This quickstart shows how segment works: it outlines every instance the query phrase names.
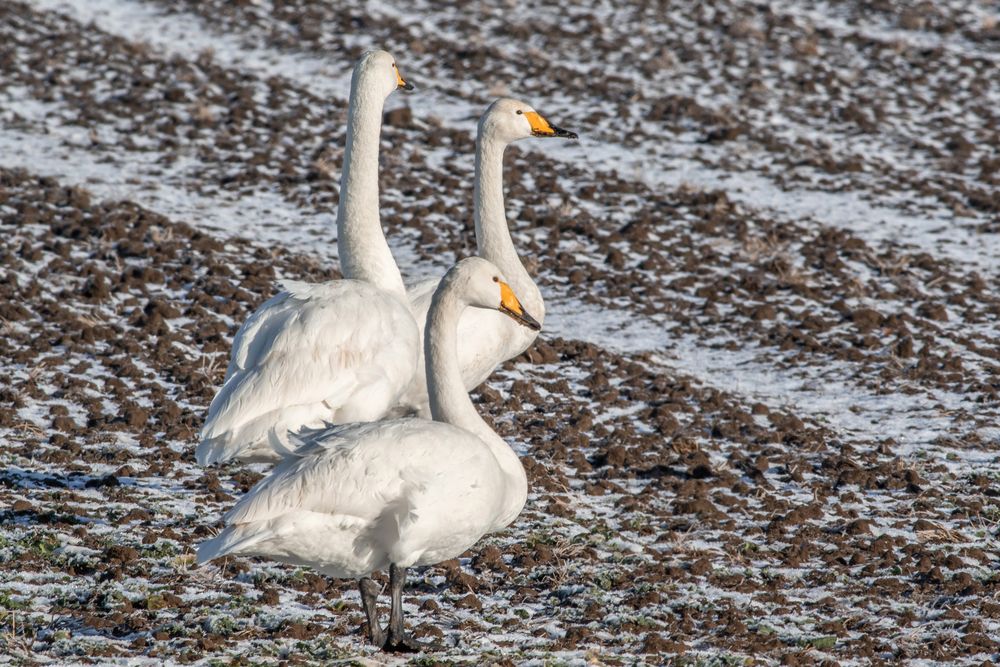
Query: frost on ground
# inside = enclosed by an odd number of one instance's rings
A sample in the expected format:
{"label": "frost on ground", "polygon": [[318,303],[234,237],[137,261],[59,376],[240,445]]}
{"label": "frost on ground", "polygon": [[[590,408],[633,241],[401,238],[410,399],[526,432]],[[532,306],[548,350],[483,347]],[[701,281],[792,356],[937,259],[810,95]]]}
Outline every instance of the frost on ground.
{"label": "frost on ground", "polygon": [[35,0],[0,4],[0,328],[0,563],[0,660],[25,663],[317,662],[375,654],[360,643],[361,613],[353,586],[293,568],[241,559],[195,568],[192,550],[261,469],[235,465],[205,472],[193,463],[194,434],[221,379],[233,331],[282,277],[318,280],[335,277],[335,215],[349,64],[369,41],[390,47],[420,92],[391,98],[383,137],[383,221],[406,276],[429,277],[472,249],[470,203],[474,118],[497,93],[514,93],[584,139],[577,145],[536,140],[511,149],[506,180],[512,229],[551,306],[543,337],[529,353],[506,365],[475,394],[480,408],[522,456],[533,492],[522,518],[460,559],[425,571],[409,588],[407,612],[419,635],[442,633],[451,648],[432,659],[523,664],[580,663],[978,663],[998,659],[1000,477],[997,132],[997,19],[976,3],[662,3],[519,9],[516,19],[487,3],[476,8],[277,2],[250,3]]}

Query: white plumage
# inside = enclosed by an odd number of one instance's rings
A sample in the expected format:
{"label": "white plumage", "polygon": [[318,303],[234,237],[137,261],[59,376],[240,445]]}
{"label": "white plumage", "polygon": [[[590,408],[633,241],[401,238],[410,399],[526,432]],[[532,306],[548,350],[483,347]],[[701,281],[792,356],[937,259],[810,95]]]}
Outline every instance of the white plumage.
{"label": "white plumage", "polygon": [[[430,308],[425,346],[433,421],[412,418],[330,427],[301,434],[303,445],[255,486],[225,517],[226,529],[198,547],[198,563],[229,554],[256,555],[299,565],[306,565],[338,578],[361,578],[376,570],[389,567],[394,589],[393,618],[390,622],[389,642],[405,642],[399,598],[407,567],[434,563],[458,556],[483,535],[508,525],[519,513],[528,495],[526,475],[514,451],[479,417],[463,385],[456,356],[459,318],[468,305],[503,312],[520,326],[539,327],[524,310],[496,267],[479,257],[460,261],[441,281]],[[371,591],[361,586],[374,642],[382,643]]]}
{"label": "white plumage", "polygon": [[354,239],[342,248],[341,258],[348,280],[315,284],[287,281],[282,292],[262,305],[242,326],[235,339],[225,382],[210,407],[195,456],[202,466],[232,459],[247,461],[277,461],[287,453],[287,432],[331,422],[377,420],[393,407],[414,376],[420,359],[421,333],[405,301],[404,287],[380,227],[378,205],[378,156],[382,109],[387,96],[400,87],[407,87],[389,53],[374,50],[360,58],[353,75],[338,223],[339,236]]}
{"label": "white plumage", "polygon": [[[544,323],[545,306],[540,290],[524,267],[511,238],[506,215],[503,192],[503,153],[510,143],[528,137],[557,137],[576,138],[576,134],[551,125],[529,105],[519,100],[502,98],[495,101],[482,116],[478,125],[476,148],[476,169],[474,191],[474,216],[478,255],[496,265],[510,280],[511,287],[538,322]],[[459,326],[458,359],[465,388],[470,391],[485,381],[498,365],[524,352],[535,340],[538,332],[514,323],[495,311],[468,309],[462,314]],[[399,410],[429,416],[427,376],[419,372],[401,398]],[[416,285],[407,292],[421,335],[437,281],[428,279]]]}
{"label": "white plumage", "polygon": [[[502,361],[515,357],[529,347],[537,336],[537,332],[512,322],[501,313],[479,309],[466,309],[458,323],[458,346],[457,353],[463,385],[469,392],[482,384]],[[396,411],[403,414],[411,413],[425,418],[430,416],[427,375],[418,371],[401,396]],[[417,284],[409,290],[410,307],[421,335],[423,335],[432,298],[439,281],[432,279]],[[526,293],[536,292],[537,298],[524,297],[525,308],[541,323],[544,317],[544,305],[539,291],[536,287]],[[420,369],[424,363],[422,353],[417,364]],[[528,300],[535,302],[533,307],[527,305]],[[511,283],[513,288],[520,298],[520,293]],[[536,317],[535,312],[542,313]]]}
{"label": "white plumage", "polygon": [[236,336],[224,385],[211,404],[197,451],[198,463],[206,465],[235,458],[246,461],[274,461],[287,452],[287,431],[333,423],[379,419],[395,402],[414,374],[418,363],[420,334],[409,309],[399,298],[360,281],[343,280],[317,284],[285,281],[285,290],[261,306],[245,323]]}
{"label": "white plumage", "polygon": [[393,563],[401,567],[430,564],[458,556],[494,526],[506,483],[490,450],[469,438],[469,433],[449,424],[407,418],[370,424],[353,425],[324,434],[281,464],[226,515],[227,530],[198,549],[200,563],[228,553],[254,554],[312,568],[337,578],[360,578]]}
{"label": "white plumage", "polygon": [[[279,294],[251,317],[237,336],[226,383],[212,404],[197,455],[202,465],[231,459],[275,461],[288,453],[284,433],[328,421],[372,420],[402,414],[430,415],[428,384],[420,345],[437,279],[419,283],[406,293],[416,333],[389,301],[373,299],[372,309],[357,310],[346,293],[335,298],[346,300],[341,308],[331,296],[310,295],[310,304],[327,315],[326,319],[297,317],[303,302]],[[338,227],[339,250],[345,276],[373,285],[384,295],[402,295],[402,281],[383,234],[378,212],[377,149],[382,100],[397,86],[398,70],[384,51],[364,57],[355,69]],[[515,140],[533,136],[576,137],[573,133],[552,126],[526,103],[502,98],[493,103],[480,120],[477,138],[474,208],[478,253],[498,266],[529,310],[542,322],[546,311],[540,290],[524,268],[511,239],[504,206],[502,174],[504,148]],[[463,385],[468,391],[482,383],[499,364],[525,351],[538,334],[493,310],[466,309],[460,318],[457,355]],[[287,343],[272,355],[263,354],[279,338]],[[301,346],[291,343],[293,333],[302,338]],[[371,75],[391,71],[394,78]],[[379,109],[362,109],[377,102]],[[369,90],[378,84],[381,94]],[[255,361],[240,361],[243,354]],[[370,298],[359,291],[359,300]],[[307,288],[295,288],[304,296]]]}

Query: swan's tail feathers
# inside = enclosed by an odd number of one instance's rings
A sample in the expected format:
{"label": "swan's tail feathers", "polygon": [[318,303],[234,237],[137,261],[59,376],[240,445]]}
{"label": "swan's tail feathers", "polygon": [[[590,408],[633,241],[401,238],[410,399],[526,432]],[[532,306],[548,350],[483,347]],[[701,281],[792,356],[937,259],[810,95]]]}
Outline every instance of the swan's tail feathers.
{"label": "swan's tail feathers", "polygon": [[273,440],[270,430],[266,430],[267,418],[251,423],[236,430],[225,431],[217,435],[202,438],[195,453],[197,463],[203,467],[232,460],[236,460],[247,463],[260,462],[275,463],[285,458],[284,450],[288,447],[277,444],[282,449],[276,449],[274,445],[277,435]]}
{"label": "swan's tail feathers", "polygon": [[226,527],[219,535],[203,542],[197,547],[196,562],[202,564],[220,557],[242,553],[252,549],[252,547],[270,536],[270,531],[255,523],[239,524]]}
{"label": "swan's tail feathers", "polygon": [[228,439],[224,435],[217,437],[211,437],[202,439],[198,445],[195,454],[198,465],[203,466],[208,466],[222,461],[226,459],[226,446]]}
{"label": "swan's tail feathers", "polygon": [[244,435],[243,430],[234,428],[230,420],[223,421],[217,411],[214,415],[211,411],[199,434],[200,441],[196,450],[196,462],[202,466],[207,466],[228,461],[240,453],[240,449],[236,444],[237,437]]}

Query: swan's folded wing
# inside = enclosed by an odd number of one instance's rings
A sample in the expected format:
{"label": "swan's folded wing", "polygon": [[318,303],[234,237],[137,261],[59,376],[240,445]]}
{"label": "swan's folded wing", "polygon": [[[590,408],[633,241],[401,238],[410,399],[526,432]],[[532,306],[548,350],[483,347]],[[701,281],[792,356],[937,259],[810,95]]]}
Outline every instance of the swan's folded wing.
{"label": "swan's folded wing", "polygon": [[400,419],[382,422],[347,425],[332,431],[329,440],[316,439],[309,442],[310,451],[302,456],[286,459],[246,494],[224,518],[227,525],[268,520],[291,512],[304,511],[352,516],[370,520],[408,494],[439,483],[438,475],[461,477],[455,474],[469,467],[469,457],[491,456],[485,447],[468,447],[470,434],[448,424],[415,419]]}
{"label": "swan's folded wing", "polygon": [[385,379],[386,375],[401,378],[399,391],[415,368],[420,341],[415,323],[406,306],[396,299],[364,283],[344,280],[315,285],[292,284],[293,291],[283,292],[269,301],[250,318],[236,337],[230,365],[231,373],[212,403],[202,433],[202,439],[213,438],[261,416],[286,409],[325,402],[331,416],[361,386]]}
{"label": "swan's folded wing", "polygon": [[264,350],[268,349],[279,332],[285,318],[296,306],[296,302],[287,291],[283,291],[274,296],[259,307],[242,325],[235,336],[224,383],[228,381],[233,375],[254,365]]}
{"label": "swan's folded wing", "polygon": [[259,365],[264,357],[276,349],[276,339],[283,334],[287,337],[296,320],[336,299],[343,312],[360,303],[353,297],[386,296],[360,281],[343,280],[312,284],[301,281],[283,280],[278,283],[283,290],[260,306],[241,327],[234,338],[227,380],[234,372],[243,371]]}
{"label": "swan's folded wing", "polygon": [[369,431],[378,429],[382,426],[382,422],[365,422],[361,423],[334,424],[328,423],[318,428],[304,428],[294,433],[289,433],[289,439],[294,447],[290,457],[301,458],[315,454],[320,450],[334,449],[341,446],[348,445],[355,439],[364,435]]}

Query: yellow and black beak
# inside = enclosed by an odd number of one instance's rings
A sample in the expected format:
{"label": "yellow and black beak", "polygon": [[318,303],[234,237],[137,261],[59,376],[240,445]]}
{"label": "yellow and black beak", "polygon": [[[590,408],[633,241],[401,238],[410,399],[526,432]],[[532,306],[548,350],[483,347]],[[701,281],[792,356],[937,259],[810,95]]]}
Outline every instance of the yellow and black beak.
{"label": "yellow and black beak", "polygon": [[547,120],[535,111],[529,111],[524,114],[532,128],[532,135],[539,137],[558,137],[574,139],[578,139],[578,135],[571,131],[566,130],[550,125]]}
{"label": "yellow and black beak", "polygon": [[397,89],[403,89],[409,91],[413,90],[414,86],[410,83],[406,82],[399,71],[398,67],[395,67],[396,72],[397,76]]}
{"label": "yellow and black beak", "polygon": [[497,310],[507,315],[519,323],[533,330],[538,331],[541,329],[541,324],[525,311],[509,285],[504,282],[500,282],[501,294],[501,303]]}

